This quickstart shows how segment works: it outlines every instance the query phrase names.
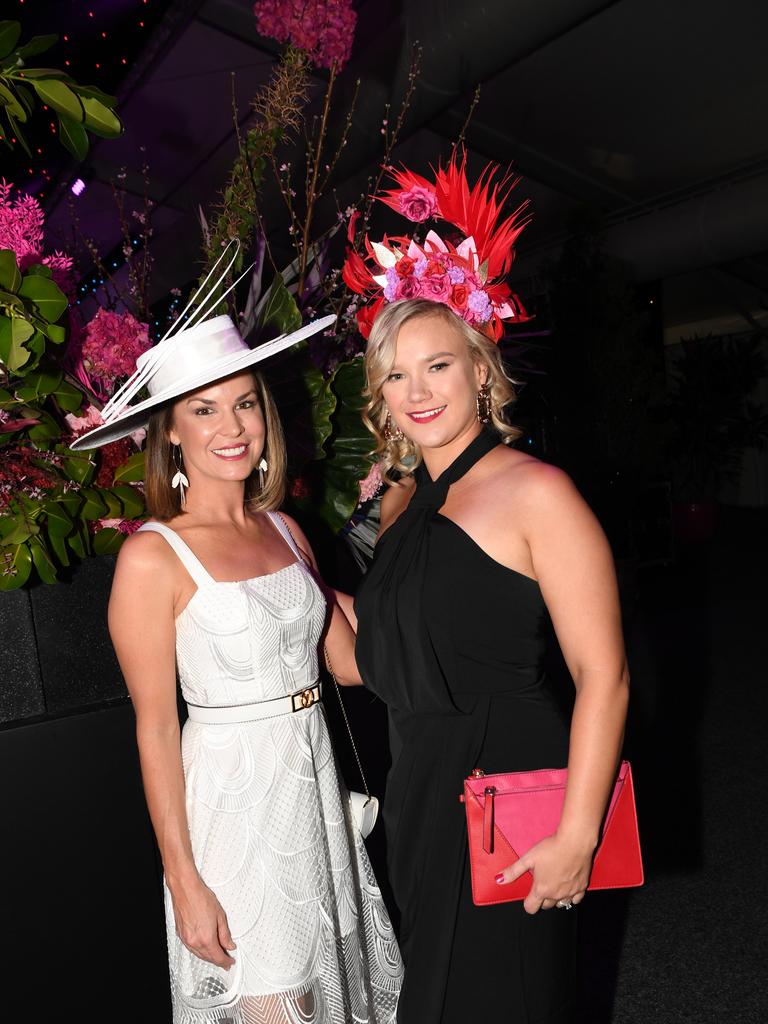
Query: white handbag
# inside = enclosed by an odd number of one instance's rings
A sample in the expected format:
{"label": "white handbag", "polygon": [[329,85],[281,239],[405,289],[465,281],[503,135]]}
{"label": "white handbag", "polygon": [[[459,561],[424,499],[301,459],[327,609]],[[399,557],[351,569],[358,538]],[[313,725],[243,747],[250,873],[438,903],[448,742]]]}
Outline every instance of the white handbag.
{"label": "white handbag", "polygon": [[364,840],[372,831],[378,817],[379,805],[378,799],[370,794],[347,716],[339,685],[336,679],[326,647],[324,651],[327,666],[332,677],[341,709],[365,792],[348,791],[348,800],[351,818]]}

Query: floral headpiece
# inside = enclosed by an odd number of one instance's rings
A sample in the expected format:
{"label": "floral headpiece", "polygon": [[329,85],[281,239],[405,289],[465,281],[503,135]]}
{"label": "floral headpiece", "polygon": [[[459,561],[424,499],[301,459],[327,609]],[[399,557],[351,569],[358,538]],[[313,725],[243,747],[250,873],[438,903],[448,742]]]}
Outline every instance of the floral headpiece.
{"label": "floral headpiece", "polygon": [[381,242],[371,242],[365,235],[366,259],[349,249],[342,273],[349,289],[372,300],[356,312],[360,331],[367,339],[375,317],[386,302],[422,297],[446,304],[454,313],[496,341],[502,337],[503,321],[523,322],[530,319],[519,299],[501,279],[511,267],[516,239],[530,219],[527,199],[500,223],[502,206],[519,179],[506,175],[492,183],[500,168],[495,164],[488,164],[471,190],[466,175],[466,153],[458,163],[455,153],[446,168],[436,170],[434,183],[406,169],[389,171],[397,186],[376,197],[414,223],[445,220],[464,236],[457,244],[430,230],[421,244],[409,236],[384,236]]}

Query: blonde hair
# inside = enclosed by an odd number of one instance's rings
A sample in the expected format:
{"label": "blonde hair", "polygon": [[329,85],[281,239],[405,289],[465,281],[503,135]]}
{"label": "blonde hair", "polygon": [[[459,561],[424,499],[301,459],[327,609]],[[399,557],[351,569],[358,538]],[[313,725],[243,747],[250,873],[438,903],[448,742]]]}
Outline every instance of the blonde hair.
{"label": "blonde hair", "polygon": [[385,306],[374,322],[368,342],[365,357],[366,387],[363,393],[368,401],[363,413],[363,421],[376,440],[375,454],[378,458],[383,479],[393,484],[392,470],[402,474],[411,474],[422,460],[419,446],[408,438],[387,440],[384,434],[388,413],[382,390],[395,362],[397,337],[404,324],[415,319],[434,317],[441,319],[465,340],[471,360],[485,366],[490,387],[490,426],[498,432],[503,442],[509,444],[521,435],[521,431],[507,423],[502,414],[515,400],[514,380],[507,375],[499,349],[493,341],[460,318],[446,304],[424,299],[409,299],[391,303]]}
{"label": "blonde hair", "polygon": [[[177,469],[173,457],[173,447],[169,435],[173,422],[173,404],[168,404],[153,414],[148,423],[145,453],[145,494],[148,511],[156,519],[166,521],[182,514],[179,492],[171,487],[171,481]],[[275,510],[281,506],[285,495],[287,462],[283,432],[274,401],[260,373],[251,370],[266,428],[265,444],[262,455],[269,467],[264,473],[264,487],[260,486],[259,474],[254,470],[245,482],[245,501],[251,511]]]}

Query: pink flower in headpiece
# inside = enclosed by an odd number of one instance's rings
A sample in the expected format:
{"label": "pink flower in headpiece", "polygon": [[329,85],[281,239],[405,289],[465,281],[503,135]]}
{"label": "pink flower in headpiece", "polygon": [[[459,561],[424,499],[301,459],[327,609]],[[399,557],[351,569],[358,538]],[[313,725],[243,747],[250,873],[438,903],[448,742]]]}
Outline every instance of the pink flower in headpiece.
{"label": "pink flower in headpiece", "polygon": [[421,288],[423,297],[438,302],[447,302],[452,292],[452,285],[449,277],[446,273],[442,275],[437,275],[425,276],[421,281]]}
{"label": "pink flower in headpiece", "polygon": [[400,194],[399,199],[400,211],[410,220],[416,222],[422,222],[434,217],[438,210],[438,206],[435,192],[422,186],[414,185],[411,189]]}
{"label": "pink flower in headpiece", "polygon": [[396,293],[396,299],[401,300],[417,298],[424,296],[423,287],[424,279],[420,280],[412,276],[400,279]]}

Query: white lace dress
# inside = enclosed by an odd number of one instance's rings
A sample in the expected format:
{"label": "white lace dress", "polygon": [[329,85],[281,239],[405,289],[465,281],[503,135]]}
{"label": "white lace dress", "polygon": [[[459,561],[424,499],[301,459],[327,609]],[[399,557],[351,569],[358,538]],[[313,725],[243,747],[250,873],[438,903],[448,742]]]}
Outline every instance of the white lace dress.
{"label": "white lace dress", "polygon": [[[193,956],[177,937],[170,895],[166,888],[166,916],[174,1024],[381,1024],[394,1021],[403,967],[392,927],[362,841],[347,819],[322,704],[295,713],[233,725],[185,723],[182,740],[187,812],[195,862],[202,877],[224,907],[235,944],[235,966],[226,971]],[[324,599],[278,515],[270,517],[297,559],[276,573],[240,582],[215,582],[179,536],[163,524],[149,523],[141,528],[159,532],[170,543],[197,585],[197,591],[176,621],[177,666],[184,698],[191,704],[221,706],[267,700],[311,686],[318,679],[317,650],[326,612]]]}

